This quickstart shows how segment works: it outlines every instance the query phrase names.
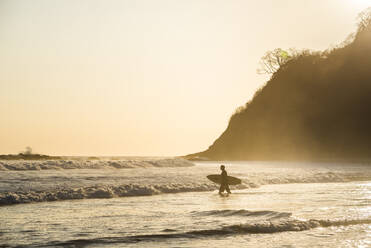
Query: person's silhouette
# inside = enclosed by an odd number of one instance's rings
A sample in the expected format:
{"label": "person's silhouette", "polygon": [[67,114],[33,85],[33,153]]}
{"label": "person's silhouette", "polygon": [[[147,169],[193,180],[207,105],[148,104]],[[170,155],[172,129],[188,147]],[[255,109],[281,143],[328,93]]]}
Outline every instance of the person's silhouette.
{"label": "person's silhouette", "polygon": [[221,185],[219,190],[219,194],[221,194],[226,190],[229,194],[231,193],[229,188],[228,181],[227,176],[228,178],[227,172],[224,165],[221,165],[220,168],[222,172],[221,173]]}

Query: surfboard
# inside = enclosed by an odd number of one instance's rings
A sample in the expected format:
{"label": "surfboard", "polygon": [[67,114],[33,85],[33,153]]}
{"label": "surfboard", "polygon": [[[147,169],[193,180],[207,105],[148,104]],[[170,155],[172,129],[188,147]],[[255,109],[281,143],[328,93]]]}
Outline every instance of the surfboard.
{"label": "surfboard", "polygon": [[[236,185],[241,184],[241,179],[235,177],[229,176],[227,176],[228,184],[231,185]],[[219,184],[221,184],[221,175],[217,174],[213,174],[215,175],[208,175],[207,178],[213,182]]]}

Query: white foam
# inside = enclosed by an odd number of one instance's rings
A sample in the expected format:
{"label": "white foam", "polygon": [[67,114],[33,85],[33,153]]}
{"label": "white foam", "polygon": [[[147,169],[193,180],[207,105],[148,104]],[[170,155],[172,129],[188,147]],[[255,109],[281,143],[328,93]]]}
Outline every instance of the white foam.
{"label": "white foam", "polygon": [[261,222],[227,226],[217,229],[208,229],[185,232],[176,232],[176,230],[170,229],[163,230],[167,233],[117,237],[106,237],[91,239],[86,239],[72,240],[61,242],[54,242],[49,245],[62,246],[68,246],[96,244],[102,244],[109,245],[107,244],[127,243],[151,241],[160,241],[162,240],[183,238],[196,239],[202,237],[218,236],[217,237],[226,235],[243,234],[269,234],[283,232],[295,232],[304,231],[320,227],[343,226],[369,224],[371,223],[371,219],[354,219],[332,220],[305,220],[286,219],[278,221],[265,221]]}
{"label": "white foam", "polygon": [[187,167],[195,165],[187,160],[179,158],[162,158],[160,159],[132,159],[110,160],[86,160],[82,159],[70,160],[35,160],[37,161],[29,160],[6,160],[0,161],[0,171],[11,170],[44,170],[79,169],[110,169],[115,168],[119,169],[138,168],[165,167]]}
{"label": "white foam", "polygon": [[[22,203],[94,198],[104,198],[151,195],[166,193],[193,192],[212,191],[219,187],[207,179],[206,175],[214,173],[218,168],[218,164],[196,164],[196,166],[184,159],[170,158],[165,159],[151,158],[137,159],[105,160],[70,160],[48,161],[0,161],[0,169],[4,170],[0,174],[0,204],[4,205]],[[371,170],[367,167],[341,166],[341,167],[312,164],[291,166],[271,163],[261,164],[231,165],[228,168],[231,175],[242,179],[242,185],[233,186],[231,190],[251,188],[269,184],[343,182],[371,180]],[[117,170],[117,168],[133,168],[129,170]]]}
{"label": "white foam", "polygon": [[335,220],[317,220],[313,219],[309,220],[303,220],[287,219],[289,220],[272,221],[268,221],[256,223],[252,223],[237,225],[228,226],[223,228],[224,231],[234,233],[271,233],[291,231],[303,231],[319,227],[342,226],[354,225],[361,224],[371,224],[371,219],[355,219],[347,220],[349,219]]}
{"label": "white foam", "polygon": [[105,198],[123,197],[134,196],[146,196],[167,193],[194,192],[198,192],[215,190],[216,186],[210,183],[192,184],[170,183],[172,184],[158,185],[140,185],[134,184],[115,186],[105,186],[99,185],[87,187],[58,189],[51,191],[31,191],[9,192],[0,193],[0,205],[7,205],[25,203],[39,202],[65,200],[80,199]]}

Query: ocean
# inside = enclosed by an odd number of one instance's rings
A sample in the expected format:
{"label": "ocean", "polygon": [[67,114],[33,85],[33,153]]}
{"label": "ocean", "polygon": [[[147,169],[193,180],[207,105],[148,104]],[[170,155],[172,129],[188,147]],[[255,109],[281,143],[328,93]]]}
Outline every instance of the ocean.
{"label": "ocean", "polygon": [[[273,162],[192,162],[175,158],[129,158],[89,160],[80,158],[51,161],[0,161],[0,247],[198,247],[269,247],[371,247],[371,166],[366,164]],[[231,186],[232,194],[227,197],[219,196],[217,186],[205,177],[210,174],[220,174],[220,164],[225,164],[228,174],[242,179],[242,185]]]}

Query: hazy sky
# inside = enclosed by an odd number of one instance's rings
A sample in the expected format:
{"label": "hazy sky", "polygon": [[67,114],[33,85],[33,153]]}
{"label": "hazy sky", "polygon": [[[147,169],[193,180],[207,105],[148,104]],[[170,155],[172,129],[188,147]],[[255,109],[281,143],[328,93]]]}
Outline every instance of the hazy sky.
{"label": "hazy sky", "polygon": [[226,128],[229,118],[236,108],[250,99],[256,90],[264,84],[267,78],[256,73],[259,60],[266,51],[276,48],[306,48],[323,50],[344,40],[355,28],[357,14],[371,3],[367,0],[144,0],[0,0],[0,154],[17,153],[29,145],[38,153],[61,155],[182,155],[206,149]]}

